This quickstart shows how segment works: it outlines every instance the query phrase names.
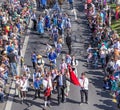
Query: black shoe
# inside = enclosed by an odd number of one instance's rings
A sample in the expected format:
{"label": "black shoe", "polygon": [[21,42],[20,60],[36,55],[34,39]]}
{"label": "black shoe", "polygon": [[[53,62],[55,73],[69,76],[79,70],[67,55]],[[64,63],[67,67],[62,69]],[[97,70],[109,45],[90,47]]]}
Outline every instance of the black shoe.
{"label": "black shoe", "polygon": [[60,101],[63,103],[64,103],[64,100]]}
{"label": "black shoe", "polygon": [[85,103],[88,104],[89,104],[87,100]]}

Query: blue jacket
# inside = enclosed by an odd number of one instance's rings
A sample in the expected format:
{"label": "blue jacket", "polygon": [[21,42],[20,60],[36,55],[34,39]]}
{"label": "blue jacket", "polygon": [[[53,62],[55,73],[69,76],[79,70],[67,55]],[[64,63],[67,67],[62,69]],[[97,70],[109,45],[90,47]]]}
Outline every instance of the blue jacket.
{"label": "blue jacket", "polygon": [[47,0],[41,0],[41,4],[44,5],[48,4],[47,3]]}
{"label": "blue jacket", "polygon": [[54,60],[57,58],[57,54],[55,52],[51,53],[51,51],[48,56],[49,60],[53,61]]}
{"label": "blue jacket", "polygon": [[13,52],[13,48],[10,46],[7,47],[7,51],[8,55],[12,50]]}
{"label": "blue jacket", "polygon": [[73,3],[74,0],[68,0],[69,3]]}
{"label": "blue jacket", "polygon": [[36,54],[33,54],[31,57],[32,62],[37,62],[37,58]]}
{"label": "blue jacket", "polygon": [[41,84],[42,84],[42,80],[37,80],[37,78],[34,82],[34,87],[35,89],[39,89]]}

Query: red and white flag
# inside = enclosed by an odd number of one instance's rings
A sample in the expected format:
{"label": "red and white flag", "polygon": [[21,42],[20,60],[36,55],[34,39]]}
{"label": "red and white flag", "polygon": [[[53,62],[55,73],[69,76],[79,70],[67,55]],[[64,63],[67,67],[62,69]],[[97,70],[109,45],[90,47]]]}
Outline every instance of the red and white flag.
{"label": "red and white flag", "polygon": [[68,65],[68,67],[70,75],[70,79],[73,84],[77,86],[81,86],[80,85],[79,81],[76,75],[72,69],[70,65]]}

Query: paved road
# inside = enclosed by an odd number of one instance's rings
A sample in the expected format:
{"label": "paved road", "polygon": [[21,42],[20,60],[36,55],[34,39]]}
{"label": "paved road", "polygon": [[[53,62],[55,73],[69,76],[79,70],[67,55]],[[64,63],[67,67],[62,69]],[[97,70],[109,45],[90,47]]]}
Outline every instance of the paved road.
{"label": "paved road", "polygon": [[[76,55],[79,62],[78,69],[79,77],[81,72],[86,71],[87,73],[87,75],[90,81],[89,92],[89,105],[84,104],[80,106],[80,104],[79,106],[80,100],[79,87],[77,87],[71,84],[71,88],[69,96],[66,103],[62,104],[59,106],[57,106],[57,96],[56,94],[52,95],[52,101],[50,110],[117,110],[116,107],[116,105],[112,103],[111,97],[110,97],[108,92],[102,90],[102,83],[103,77],[101,69],[94,70],[92,69],[87,69],[85,60],[86,46],[88,45],[90,34],[90,32],[86,24],[87,22],[83,11],[83,7],[82,3],[79,2],[81,1],[75,0],[75,7],[77,11],[78,15],[78,22],[75,22],[73,14],[70,10],[67,10],[68,8],[68,6],[66,2],[64,5],[64,10],[66,10],[69,14],[72,20],[72,28],[73,34],[72,32],[73,45],[73,49],[72,53]],[[31,52],[34,50],[41,54],[43,54],[42,52],[43,48],[44,50],[45,44],[48,40],[48,38],[47,34],[43,37],[41,39],[41,36],[36,34],[33,32],[31,32],[30,35],[28,44],[27,49],[25,55],[25,61],[29,66],[30,68],[32,65],[30,59]],[[20,101],[17,97],[13,100],[13,104],[11,110],[42,110],[42,108],[44,105],[43,93],[41,96],[41,99],[39,99],[33,100],[34,94],[35,93],[31,90],[28,94],[27,100],[25,103],[21,104],[20,105]],[[68,51],[65,45],[64,44],[63,50],[63,54],[67,52]],[[57,60],[59,64],[60,62],[60,58],[58,58]],[[45,60],[47,59],[45,58],[44,58]]]}

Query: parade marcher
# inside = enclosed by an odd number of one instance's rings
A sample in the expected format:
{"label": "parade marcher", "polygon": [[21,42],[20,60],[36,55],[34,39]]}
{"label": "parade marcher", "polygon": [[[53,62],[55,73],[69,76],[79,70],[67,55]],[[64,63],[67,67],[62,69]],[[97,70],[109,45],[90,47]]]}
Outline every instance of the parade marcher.
{"label": "parade marcher", "polygon": [[58,16],[57,22],[58,20],[57,24],[59,32],[59,35],[62,36],[63,32],[63,25],[64,27],[63,23],[64,25],[63,17],[62,13],[59,13]]}
{"label": "parade marcher", "polygon": [[37,18],[34,10],[31,17],[31,19],[33,22],[33,29],[36,30],[37,22]]}
{"label": "parade marcher", "polygon": [[57,81],[57,85],[58,97],[58,105],[60,105],[61,101],[60,95],[61,96],[62,94],[62,101],[64,104],[65,98],[65,94],[64,93],[66,86],[66,78],[65,74],[61,74],[63,73],[59,71],[59,72],[55,79],[53,79]]}
{"label": "parade marcher", "polygon": [[44,62],[45,63],[41,55],[38,55],[37,58],[37,65],[42,66],[40,65],[44,66]]}
{"label": "parade marcher", "polygon": [[37,70],[39,69],[35,70],[35,72],[33,74],[33,84],[34,82],[37,77],[41,77],[41,73]]}
{"label": "parade marcher", "polygon": [[41,68],[43,73],[44,70],[44,66],[45,62],[40,54],[39,56],[38,54],[37,59],[37,68]]}
{"label": "parade marcher", "polygon": [[48,56],[50,63],[54,64],[55,65],[56,65],[56,61],[57,55],[55,51],[53,50],[55,49],[51,49],[51,51]]}
{"label": "parade marcher", "polygon": [[70,6],[70,10],[73,10],[73,4],[74,0],[68,0]]}
{"label": "parade marcher", "polygon": [[72,57],[71,64],[72,68],[76,75],[77,77],[78,75],[77,70],[78,62],[74,55]]}
{"label": "parade marcher", "polygon": [[79,78],[80,88],[81,99],[80,106],[84,101],[84,94],[85,96],[85,103],[88,104],[88,90],[89,82],[88,78],[87,78],[85,73],[82,73],[81,76],[80,80]]}
{"label": "parade marcher", "polygon": [[52,79],[53,91],[57,90],[56,89],[57,84],[55,80],[54,82],[55,77],[58,75],[58,71],[56,67],[55,69],[52,69],[51,72]]}
{"label": "parade marcher", "polygon": [[50,52],[52,48],[52,47],[49,43],[46,43],[46,47],[45,51],[48,58],[49,51]]}
{"label": "parade marcher", "polygon": [[56,10],[54,14],[53,15],[53,19],[52,17],[53,23],[53,25],[57,26],[57,15]]}
{"label": "parade marcher", "polygon": [[38,33],[43,34],[44,34],[44,20],[42,16],[40,16],[38,22],[37,29]]}
{"label": "parade marcher", "polygon": [[23,67],[23,72],[26,72],[31,73],[30,69],[25,63]]}
{"label": "parade marcher", "polygon": [[65,60],[65,61],[67,64],[71,64],[71,60],[72,60],[71,56],[68,54],[67,53]]}
{"label": "parade marcher", "polygon": [[31,56],[31,60],[33,65],[33,68],[36,69],[37,60],[37,56],[35,52],[33,52]]}
{"label": "parade marcher", "polygon": [[23,102],[24,99],[26,99],[26,92],[28,91],[27,88],[27,80],[26,76],[22,76],[20,80],[20,89],[21,101]]}
{"label": "parade marcher", "polygon": [[26,76],[27,86],[28,92],[30,87],[30,83],[31,73],[30,75],[31,72],[29,68],[22,74],[25,76]]}
{"label": "parade marcher", "polygon": [[53,26],[52,33],[52,35],[55,47],[57,48],[57,43],[59,35],[58,34],[58,30],[56,26]]}
{"label": "parade marcher", "polygon": [[37,94],[39,99],[40,97],[40,87],[42,83],[42,81],[39,76],[37,76],[34,82],[35,95],[35,98],[37,98]]}
{"label": "parade marcher", "polygon": [[45,28],[48,30],[50,27],[50,15],[49,17],[48,12],[46,12],[46,15],[44,19],[45,23]]}
{"label": "parade marcher", "polygon": [[44,87],[44,97],[45,103],[44,101],[45,107],[46,109],[47,105],[50,107],[51,94],[52,88],[52,81],[50,73],[48,73],[45,78],[46,82],[45,86],[47,87]]}
{"label": "parade marcher", "polygon": [[57,54],[57,56],[59,56],[62,50],[62,45],[60,41],[58,41],[56,50]]}
{"label": "parade marcher", "polygon": [[43,9],[45,9],[47,4],[47,0],[41,0],[41,4]]}
{"label": "parade marcher", "polygon": [[47,67],[45,67],[44,70],[44,75],[46,76],[47,75],[49,71]]}
{"label": "parade marcher", "polygon": [[59,70],[63,73],[65,73],[66,68],[67,70],[67,65],[64,59],[62,59],[62,61],[59,67]]}
{"label": "parade marcher", "polygon": [[22,69],[24,62],[24,58],[22,56],[20,60],[21,67]]}
{"label": "parade marcher", "polygon": [[20,97],[20,77],[18,76],[16,76],[15,87],[15,95],[19,97]]}
{"label": "parade marcher", "polygon": [[66,42],[69,52],[69,56],[71,53],[71,43],[72,41],[70,36],[67,32],[66,41]]}
{"label": "parade marcher", "polygon": [[[70,88],[70,81],[67,80],[66,82],[65,95],[65,101],[67,101],[67,98],[69,94]],[[67,68],[65,71],[66,78],[69,79],[70,79],[70,77],[69,70]]]}
{"label": "parade marcher", "polygon": [[68,31],[71,32],[71,22],[69,17],[67,15],[66,24],[65,22],[65,27],[67,31],[68,33]]}

